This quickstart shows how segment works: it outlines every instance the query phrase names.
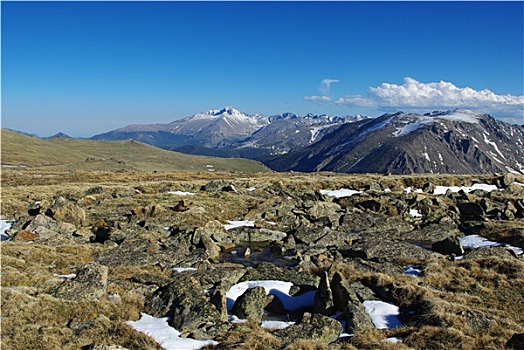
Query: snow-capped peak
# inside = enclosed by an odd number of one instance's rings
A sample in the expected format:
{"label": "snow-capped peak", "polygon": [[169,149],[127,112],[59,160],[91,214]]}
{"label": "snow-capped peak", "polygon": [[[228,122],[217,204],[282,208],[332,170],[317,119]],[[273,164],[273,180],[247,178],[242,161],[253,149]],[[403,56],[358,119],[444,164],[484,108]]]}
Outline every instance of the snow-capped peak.
{"label": "snow-capped peak", "polygon": [[217,119],[221,117],[229,115],[234,116],[245,116],[247,115],[230,106],[226,106],[225,108],[221,109],[212,109],[205,112],[196,114],[189,118],[194,120],[199,119],[208,119],[212,120]]}

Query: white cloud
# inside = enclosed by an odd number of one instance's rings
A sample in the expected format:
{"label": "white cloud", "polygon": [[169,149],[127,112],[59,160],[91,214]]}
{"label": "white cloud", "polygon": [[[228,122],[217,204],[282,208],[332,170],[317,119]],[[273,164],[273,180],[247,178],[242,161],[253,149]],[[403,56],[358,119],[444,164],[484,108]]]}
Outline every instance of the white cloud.
{"label": "white cloud", "polygon": [[304,97],[304,100],[312,102],[330,102],[331,100],[331,98],[327,96],[308,96]]}
{"label": "white cloud", "polygon": [[[483,111],[487,113],[503,115],[508,118],[524,120],[524,96],[506,95],[498,95],[488,89],[478,90],[468,87],[458,87],[452,83],[443,81],[424,83],[406,76],[403,84],[399,85],[390,83],[383,83],[376,87],[370,87],[368,96],[354,95],[348,95],[337,99],[333,99],[326,96],[313,96],[305,98],[307,101],[324,102],[336,105],[343,105],[351,107],[369,107],[424,110],[423,109],[441,110],[461,108]],[[332,80],[326,79],[322,81],[321,86],[325,83],[328,88]]]}
{"label": "white cloud", "polygon": [[329,93],[330,87],[332,83],[337,83],[340,81],[336,79],[323,79],[321,82],[320,87],[319,89],[322,94],[325,95]]}
{"label": "white cloud", "polygon": [[524,108],[524,96],[502,95],[498,95],[487,89],[478,91],[469,87],[461,88],[456,86],[452,83],[443,81],[437,82],[423,83],[411,78],[406,77],[402,85],[383,83],[377,87],[373,87],[369,89],[371,98],[378,101],[379,106],[403,107],[424,108],[444,107],[449,108],[501,109]]}

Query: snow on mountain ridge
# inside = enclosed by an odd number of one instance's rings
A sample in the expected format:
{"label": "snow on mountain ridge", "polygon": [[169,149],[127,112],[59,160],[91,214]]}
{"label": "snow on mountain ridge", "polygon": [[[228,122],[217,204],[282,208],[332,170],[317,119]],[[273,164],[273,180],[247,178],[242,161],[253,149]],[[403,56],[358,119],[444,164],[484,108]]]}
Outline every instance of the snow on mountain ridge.
{"label": "snow on mountain ridge", "polygon": [[404,136],[419,129],[428,124],[434,123],[438,121],[443,121],[462,122],[472,124],[478,124],[479,120],[483,114],[474,112],[469,110],[459,109],[449,110],[445,112],[434,112],[423,115],[405,114],[401,114],[398,122],[405,124],[404,126],[397,126],[393,134],[396,137]]}

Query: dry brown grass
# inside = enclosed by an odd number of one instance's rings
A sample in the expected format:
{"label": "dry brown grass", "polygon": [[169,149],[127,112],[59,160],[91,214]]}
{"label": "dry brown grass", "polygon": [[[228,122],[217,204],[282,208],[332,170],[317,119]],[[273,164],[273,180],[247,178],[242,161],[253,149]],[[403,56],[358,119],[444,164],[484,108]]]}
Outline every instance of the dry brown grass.
{"label": "dry brown grass", "polygon": [[[78,349],[83,346],[100,341],[117,344],[134,349],[160,349],[149,337],[135,331],[123,322],[139,318],[139,311],[143,305],[143,297],[135,293],[122,293],[122,300],[119,304],[105,300],[72,302],[59,299],[46,294],[39,293],[34,289],[14,287],[3,287],[2,292],[2,349]],[[91,324],[86,330],[75,332],[74,327],[68,327],[72,322]]]}

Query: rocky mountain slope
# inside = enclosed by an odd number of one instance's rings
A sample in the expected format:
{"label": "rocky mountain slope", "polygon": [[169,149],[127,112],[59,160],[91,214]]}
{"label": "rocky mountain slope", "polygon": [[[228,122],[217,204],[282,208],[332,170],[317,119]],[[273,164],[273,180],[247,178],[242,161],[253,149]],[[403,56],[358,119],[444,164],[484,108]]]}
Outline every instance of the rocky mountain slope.
{"label": "rocky mountain slope", "polygon": [[271,168],[282,171],[292,170],[309,172],[314,171],[329,171],[353,173],[395,173],[399,174],[418,173],[453,173],[464,174],[498,172],[524,173],[524,127],[501,122],[487,115],[464,110],[444,111],[424,115],[403,113],[389,114],[358,124],[345,124],[314,144],[266,162]]}
{"label": "rocky mountain slope", "polygon": [[366,117],[333,117],[325,115],[318,116],[309,114],[303,117],[290,113],[286,113],[267,117],[259,114],[249,115],[241,112],[231,107],[227,107],[221,110],[212,110],[166,124],[132,125],[106,133],[94,136],[93,139],[102,140],[121,140],[132,139],[167,149],[180,151],[185,153],[211,155],[226,157],[242,157],[256,159],[262,155],[282,154],[294,149],[314,143],[331,130],[345,123],[359,120]]}
{"label": "rocky mountain slope", "polygon": [[488,115],[465,110],[455,110],[421,115],[401,112],[383,115],[377,118],[361,117],[333,117],[325,115],[307,115],[302,117],[289,113],[267,117],[260,115],[247,115],[231,107],[220,110],[213,110],[167,124],[134,125],[92,137],[96,139],[117,140],[133,139],[167,149],[188,153],[229,158],[233,157],[255,159],[263,162],[271,168],[280,171],[328,171],[358,173],[454,173],[458,174],[500,172],[524,173],[524,126],[510,125],[495,119]]}

